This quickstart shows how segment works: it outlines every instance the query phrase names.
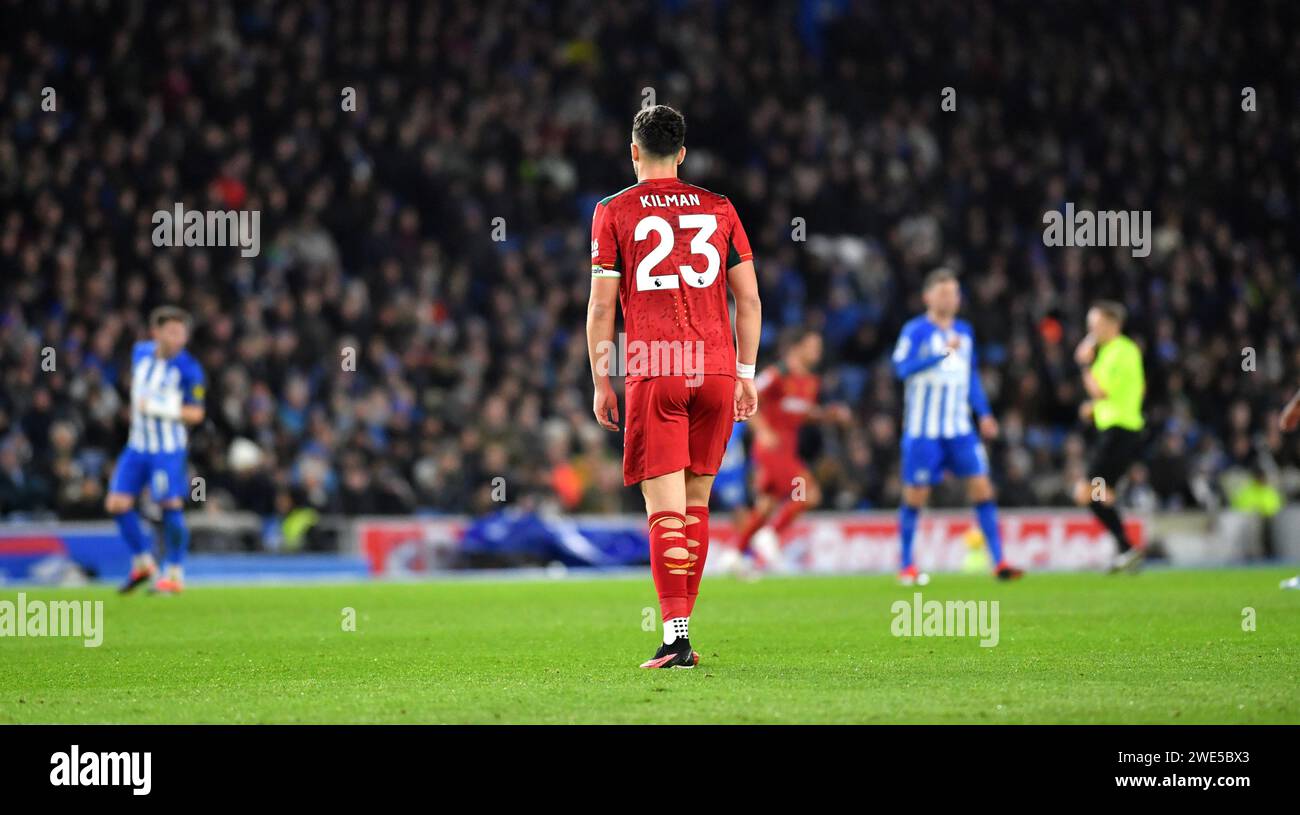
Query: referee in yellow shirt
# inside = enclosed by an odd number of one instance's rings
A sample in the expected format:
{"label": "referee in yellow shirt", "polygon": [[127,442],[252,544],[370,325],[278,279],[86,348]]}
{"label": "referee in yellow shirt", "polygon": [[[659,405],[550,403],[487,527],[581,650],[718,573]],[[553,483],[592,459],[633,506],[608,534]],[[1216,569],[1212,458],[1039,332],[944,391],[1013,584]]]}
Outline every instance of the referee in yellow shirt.
{"label": "referee in yellow shirt", "polygon": [[1125,532],[1121,518],[1115,506],[1115,487],[1142,452],[1144,420],[1142,414],[1145,380],[1141,350],[1122,331],[1127,312],[1123,305],[1112,301],[1097,301],[1087,313],[1088,333],[1076,348],[1075,361],[1083,367],[1083,383],[1090,399],[1080,407],[1081,419],[1095,423],[1098,433],[1088,461],[1085,480],[1076,485],[1075,500],[1078,505],[1088,507],[1116,540],[1119,550],[1110,572],[1135,569],[1143,557],[1142,549],[1133,547]]}

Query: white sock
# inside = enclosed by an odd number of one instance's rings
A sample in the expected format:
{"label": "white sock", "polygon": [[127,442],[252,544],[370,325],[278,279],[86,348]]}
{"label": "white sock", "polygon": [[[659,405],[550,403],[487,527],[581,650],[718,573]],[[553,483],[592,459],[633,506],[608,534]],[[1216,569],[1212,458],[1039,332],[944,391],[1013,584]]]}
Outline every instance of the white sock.
{"label": "white sock", "polygon": [[671,618],[663,622],[664,630],[664,644],[671,644],[677,639],[689,639],[688,629],[689,623],[689,617],[679,617],[677,618]]}

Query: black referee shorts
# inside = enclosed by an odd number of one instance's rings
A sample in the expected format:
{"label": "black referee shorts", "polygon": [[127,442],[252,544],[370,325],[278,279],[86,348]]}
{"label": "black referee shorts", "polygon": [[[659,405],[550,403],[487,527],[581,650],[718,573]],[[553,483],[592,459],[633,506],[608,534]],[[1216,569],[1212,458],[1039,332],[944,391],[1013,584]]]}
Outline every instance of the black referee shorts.
{"label": "black referee shorts", "polygon": [[1089,480],[1101,477],[1109,488],[1113,488],[1141,456],[1143,443],[1143,432],[1117,427],[1111,427],[1099,432],[1094,440],[1087,464],[1087,476]]}

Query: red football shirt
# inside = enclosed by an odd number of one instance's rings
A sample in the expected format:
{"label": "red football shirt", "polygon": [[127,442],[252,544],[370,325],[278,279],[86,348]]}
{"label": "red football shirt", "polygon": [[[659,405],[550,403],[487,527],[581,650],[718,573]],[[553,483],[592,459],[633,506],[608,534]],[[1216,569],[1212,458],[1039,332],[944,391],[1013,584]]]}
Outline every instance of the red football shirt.
{"label": "red football shirt", "polygon": [[797,455],[799,432],[818,400],[820,377],[814,373],[795,374],[788,372],[781,366],[773,366],[764,370],[756,380],[756,388],[760,394],[759,411],[778,436],[778,446],[776,452],[789,455]]}
{"label": "red football shirt", "polygon": [[726,197],[672,178],[643,181],[597,203],[593,217],[591,253],[593,276],[620,277],[620,298],[626,336],[626,373],[629,380],[665,375],[735,374],[735,341],[728,307],[726,270],[752,258],[750,244],[733,205]]}

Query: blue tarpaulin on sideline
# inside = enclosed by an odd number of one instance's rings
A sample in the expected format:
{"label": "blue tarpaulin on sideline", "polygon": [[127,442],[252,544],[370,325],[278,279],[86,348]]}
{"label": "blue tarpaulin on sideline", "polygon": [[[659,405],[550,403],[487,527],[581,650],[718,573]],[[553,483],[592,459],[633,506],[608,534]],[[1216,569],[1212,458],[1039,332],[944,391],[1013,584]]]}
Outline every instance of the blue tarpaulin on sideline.
{"label": "blue tarpaulin on sideline", "polygon": [[493,561],[547,563],[558,561],[568,566],[613,567],[646,564],[648,560],[648,540],[644,528],[600,522],[583,522],[565,518],[546,517],[533,513],[503,511],[476,521],[466,528],[460,547],[461,553],[467,557]]}

